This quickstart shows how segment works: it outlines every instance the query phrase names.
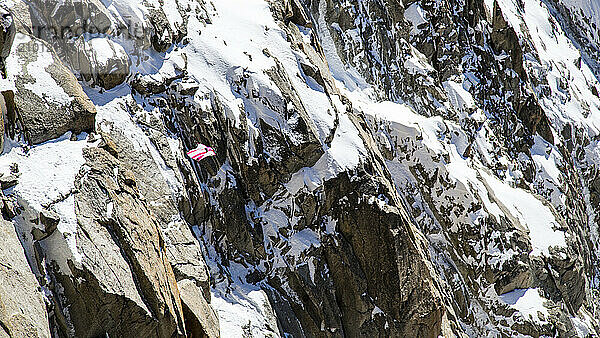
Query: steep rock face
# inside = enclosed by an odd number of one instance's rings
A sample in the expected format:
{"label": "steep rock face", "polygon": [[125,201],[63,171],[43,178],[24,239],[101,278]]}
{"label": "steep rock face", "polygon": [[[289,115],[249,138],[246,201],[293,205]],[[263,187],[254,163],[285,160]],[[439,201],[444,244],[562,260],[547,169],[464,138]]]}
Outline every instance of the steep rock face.
{"label": "steep rock face", "polygon": [[[337,200],[347,198],[350,191],[358,187],[343,180],[335,189],[316,183],[323,190],[315,195],[314,187],[295,192],[283,187],[301,178],[303,167],[319,166],[328,156],[321,151],[324,143],[333,146],[346,132],[355,135],[356,147],[364,148],[363,142],[371,139],[363,121],[349,112],[350,107],[335,103],[347,100],[340,96],[328,70],[322,66],[324,58],[317,40],[306,44],[301,32],[292,22],[284,29],[298,50],[308,55],[297,67],[323,89],[319,95],[327,101],[334,128],[319,132],[318,120],[308,118],[305,100],[305,83],[292,80],[289,67],[266,49],[261,52],[274,66],[266,66],[262,72],[234,66],[225,71],[226,83],[235,97],[239,98],[251,120],[233,126],[231,108],[214,97],[224,92],[203,94],[208,104],[203,107],[182,94],[181,85],[171,86],[170,112],[183,137],[191,144],[196,140],[213,145],[219,155],[216,163],[209,159],[199,176],[218,174],[209,184],[208,197],[195,197],[199,208],[207,210],[202,201],[216,199],[217,205],[200,214],[200,222],[211,235],[206,240],[217,245],[217,252],[236,260],[237,253],[248,262],[264,264],[266,268],[249,271],[245,279],[256,282],[265,277],[268,284],[275,288],[269,295],[280,318],[287,318],[282,331],[309,336],[317,336],[324,333],[334,336],[394,332],[398,334],[414,331],[433,336],[440,332],[444,314],[434,282],[422,283],[430,268],[421,240],[403,242],[402,236],[416,237],[408,219],[398,209],[403,210],[389,180],[376,184],[377,175],[365,175],[361,186],[384,185],[393,203],[390,210],[368,207],[363,212],[382,216],[381,233],[388,236],[384,248],[385,258],[378,257],[381,240],[366,229],[370,223],[361,223],[359,210],[355,213],[356,223],[342,211],[336,211]],[[326,218],[344,225],[345,235],[328,241],[331,247],[308,251],[300,257],[295,257],[298,250],[286,244],[287,238],[315,235],[327,239],[329,234],[320,234]],[[278,267],[282,259],[311,269],[314,261],[324,262],[322,275],[308,280],[302,272]],[[376,151],[365,165],[384,174],[381,156]],[[286,226],[265,215],[271,208],[275,214],[281,212],[294,223]],[[356,197],[356,202],[376,198],[382,188],[365,189],[365,193]],[[375,277],[388,266],[401,265],[400,261],[412,264],[380,277]],[[373,321],[370,313],[381,306],[391,313]],[[259,131],[260,138],[243,136],[250,123]],[[332,206],[318,207],[320,195],[326,196]],[[287,204],[286,199],[305,199],[306,205]],[[345,279],[362,280],[369,275],[368,283],[346,284]],[[235,145],[249,143],[250,157]],[[356,262],[354,269],[346,270],[344,262]],[[418,308],[415,313],[405,314],[404,307]],[[313,284],[327,286],[329,293],[315,288]],[[404,285],[407,294],[400,296],[399,283]],[[282,227],[281,234],[273,233],[270,227]],[[409,266],[423,273],[407,274]],[[191,93],[198,97],[201,89],[195,88]],[[392,328],[384,329],[386,321],[393,323]],[[381,264],[371,267],[375,256]],[[275,4],[275,13],[285,13]],[[292,10],[302,10],[296,2]],[[240,140],[229,145],[224,140]],[[339,305],[340,299],[346,299],[344,306]],[[183,83],[193,81],[184,76]],[[297,296],[288,296],[289,289]],[[296,17],[306,17],[301,11]],[[298,209],[291,214],[289,208]],[[404,251],[405,246],[413,249]]]}
{"label": "steep rock face", "polygon": [[12,223],[1,219],[0,224],[0,234],[3,239],[3,243],[0,249],[0,301],[0,337],[23,337],[27,336],[50,337],[46,310],[42,293],[29,265]]}
{"label": "steep rock face", "polygon": [[[104,304],[96,307],[89,303],[90,298],[102,299],[101,293],[88,295],[79,290],[96,289],[83,283],[72,288],[81,296],[81,303],[64,304],[69,307],[76,335],[95,336],[104,332],[117,335],[144,334],[165,337],[184,334],[183,315],[176,280],[169,263],[159,228],[140,199],[135,187],[135,177],[111,158],[107,151],[93,149],[84,153],[89,171],[82,171],[75,187],[79,191],[75,194],[76,214],[81,215],[78,221],[81,233],[77,244],[81,246],[83,271],[82,275],[90,275],[85,280],[92,280],[91,276],[97,276],[98,282],[106,294],[116,294],[119,289],[133,294],[138,301],[139,312],[147,316],[143,321],[130,315],[125,315],[126,323],[146,322],[139,326],[120,325],[98,315],[104,313],[109,315],[131,309],[127,306],[112,308],[103,308]],[[113,265],[123,267],[123,263],[127,268],[121,276],[115,274],[112,280],[106,278]],[[115,252],[118,264],[112,264],[107,256],[108,252]],[[101,243],[110,246],[112,250],[93,250]],[[90,325],[89,317],[98,318],[98,325]],[[72,299],[76,296],[66,293],[67,299]],[[130,280],[127,286],[121,284],[125,280]]]}
{"label": "steep rock face", "polygon": [[[37,313],[56,336],[130,335],[161,336],[427,336],[594,336],[598,334],[598,200],[598,82],[590,56],[595,53],[594,15],[580,15],[562,1],[339,1],[335,0],[235,1],[111,1],[11,2],[19,33],[7,63],[7,78],[0,85],[13,89],[17,110],[9,119],[11,145],[0,158],[1,180],[7,196],[2,199],[3,216],[13,222],[32,272],[22,269],[30,289],[42,286],[48,312]],[[199,142],[212,146],[218,155],[193,163],[184,155]],[[34,35],[33,27],[76,27],[65,36],[49,30]]]}
{"label": "steep rock face", "polygon": [[[135,137],[127,136],[128,130],[135,124],[131,121],[123,125],[106,118],[101,121],[100,129],[108,133],[106,145],[119,159],[128,175],[130,184],[134,184],[147,203],[147,208],[159,226],[163,238],[167,257],[175,275],[177,282],[186,284],[186,297],[181,296],[184,307],[188,301],[206,314],[194,314],[211,324],[206,330],[213,330],[218,321],[213,313],[207,310],[210,301],[209,276],[201,250],[186,221],[181,218],[178,205],[185,196],[179,195],[186,193],[181,182],[182,178],[180,173],[168,168],[176,168],[181,160],[172,153],[170,141],[165,132],[164,125],[156,115],[142,110],[131,100],[118,106],[107,109],[125,109],[119,113],[123,117],[130,113],[136,114],[136,121],[144,126],[145,132],[140,132]],[[140,148],[140,140],[146,139],[149,154]]]}
{"label": "steep rock face", "polygon": [[[325,189],[326,199],[324,205],[324,210],[331,209],[323,215],[337,220],[336,227],[340,234],[338,240],[342,242],[349,241],[350,252],[340,255],[339,251],[343,251],[344,244],[333,246],[327,249],[327,257],[343,316],[342,320],[345,336],[369,335],[386,335],[403,336],[415,334],[422,336],[434,336],[440,334],[444,312],[439,293],[428,266],[423,239],[411,225],[399,202],[396,206],[383,203],[386,199],[398,201],[388,182],[377,182],[378,175],[370,176],[360,168],[352,178],[348,175],[327,182]],[[344,265],[348,261],[357,262],[358,271],[353,271]],[[358,288],[347,285],[350,280],[360,280],[362,285]],[[384,312],[378,316],[371,316],[376,306]],[[381,328],[382,317],[393,324]],[[365,294],[371,298],[366,300]]]}
{"label": "steep rock face", "polygon": [[[68,272],[53,270],[53,274],[64,291],[56,290],[59,300],[58,305],[69,318],[57,325],[67,327],[75,335],[93,336],[104,333],[118,335],[139,334],[164,337],[184,334],[188,331],[202,332],[211,337],[218,336],[218,321],[209,306],[208,277],[200,250],[185,223],[177,219],[177,214],[169,188],[152,156],[139,151],[139,140],[128,139],[124,134],[126,126],[117,126],[103,118],[99,128],[102,133],[100,148],[84,149],[85,166],[76,178],[74,199],[78,228],[75,248],[83,257],[69,263]],[[186,287],[181,295],[179,284]],[[50,249],[46,254],[52,258],[53,253]],[[86,282],[73,283],[80,278]],[[105,300],[93,303],[92,299]],[[91,323],[89,318],[97,318]]]}
{"label": "steep rock face", "polygon": [[[335,77],[346,84],[352,81],[345,74],[362,74],[366,80],[372,77],[373,63],[384,65],[376,71],[379,78],[404,77],[403,84],[397,86],[381,85],[383,94],[392,99],[400,98],[406,102],[405,108],[389,104],[371,105],[363,99],[352,102],[368,115],[397,186],[408,201],[420,227],[429,237],[434,260],[442,273],[456,276],[443,278],[452,305],[449,314],[460,316],[462,324],[473,323],[468,317],[477,315],[468,305],[473,294],[479,294],[491,285],[499,295],[510,294],[514,290],[542,286],[548,299],[564,303],[571,313],[577,313],[585,302],[587,309],[593,309],[595,300],[585,289],[587,281],[583,272],[586,258],[595,252],[594,246],[580,246],[581,240],[567,235],[567,245],[562,249],[543,254],[541,259],[529,256],[533,246],[534,255],[538,231],[512,211],[510,204],[500,196],[499,186],[489,183],[486,174],[464,175],[464,158],[473,158],[472,167],[476,169],[479,162],[501,173],[503,164],[493,164],[499,157],[509,159],[509,166],[522,171],[525,177],[519,187],[530,187],[536,199],[559,210],[550,209],[552,229],[578,236],[584,232],[585,218],[573,219],[566,214],[580,214],[583,200],[568,206],[549,196],[551,190],[542,183],[547,172],[538,161],[536,153],[541,144],[562,144],[551,127],[553,110],[539,98],[553,94],[542,89],[546,80],[537,71],[534,60],[546,60],[538,42],[546,37],[529,33],[541,29],[525,17],[527,11],[538,10],[539,4],[526,2],[520,7],[505,1],[440,3],[425,1],[405,3],[404,10],[383,4],[341,3],[333,1],[307,1],[325,45],[330,41],[335,42],[324,49],[331,61],[339,54],[347,68],[336,74],[336,64],[331,66]],[[576,332],[571,323],[561,324],[564,315],[551,314],[550,323],[540,332]],[[391,38],[396,46],[410,42],[426,59],[407,48],[403,57],[391,58],[389,53],[401,50],[387,47]],[[518,320],[509,328],[529,335],[536,330],[528,325],[518,324]],[[412,68],[396,72],[385,72],[388,65],[396,63],[401,70],[400,60]],[[427,81],[429,90],[423,92],[423,83],[408,80],[410,74],[418,74]],[[469,281],[482,268],[486,269],[487,282]],[[401,14],[409,25],[409,30],[393,29]],[[411,114],[413,110],[425,115],[433,114],[443,117],[422,120]],[[499,260],[493,258],[481,265],[481,258],[497,256],[498,251],[510,253]],[[486,199],[499,206],[503,216],[487,217],[495,214]],[[587,89],[583,89],[584,99],[573,99],[575,105],[588,100]],[[439,103],[422,106],[424,102],[431,102],[434,92],[443,93],[434,97]],[[501,240],[495,239],[498,232],[512,235]],[[465,289],[449,282],[458,277]],[[511,93],[494,97],[489,94],[498,91]],[[491,151],[486,143],[494,145],[501,152]],[[562,158],[566,152],[557,149],[555,155]],[[540,204],[535,213],[540,217],[543,213]],[[431,124],[436,125],[431,135],[427,130]],[[589,104],[584,102],[580,104],[586,112]],[[485,237],[493,240],[477,245]],[[414,134],[409,124],[418,126]],[[551,272],[539,268],[547,264]],[[433,138],[447,141],[430,143]],[[477,257],[471,263],[465,256]],[[414,197],[415,188],[423,192]],[[423,146],[429,149],[424,152],[417,150]],[[584,69],[580,73],[590,81]],[[483,187],[484,196],[476,192]],[[569,273],[562,266],[571,266]],[[500,330],[506,324],[498,323]],[[394,30],[396,35],[385,33]]]}

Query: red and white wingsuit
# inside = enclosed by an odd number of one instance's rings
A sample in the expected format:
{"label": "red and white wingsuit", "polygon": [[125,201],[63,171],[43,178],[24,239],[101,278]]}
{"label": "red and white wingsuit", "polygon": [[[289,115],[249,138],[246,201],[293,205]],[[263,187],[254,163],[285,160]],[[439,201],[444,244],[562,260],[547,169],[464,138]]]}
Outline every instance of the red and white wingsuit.
{"label": "red and white wingsuit", "polygon": [[187,153],[188,156],[197,161],[199,161],[207,157],[211,156],[215,156],[216,154],[212,148],[202,144],[199,144],[196,148],[189,151]]}

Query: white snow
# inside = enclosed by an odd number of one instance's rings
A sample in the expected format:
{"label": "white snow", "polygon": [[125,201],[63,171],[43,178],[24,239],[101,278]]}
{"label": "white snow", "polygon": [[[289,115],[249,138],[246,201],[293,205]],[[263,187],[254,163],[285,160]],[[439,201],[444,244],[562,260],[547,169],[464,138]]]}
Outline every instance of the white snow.
{"label": "white snow", "polygon": [[556,186],[561,186],[560,179],[562,176],[560,169],[556,165],[561,162],[560,157],[561,157],[557,150],[546,142],[539,136],[535,135],[534,139],[535,143],[531,149],[531,154],[538,170],[543,172],[546,176],[550,178]]}
{"label": "white snow", "polygon": [[468,91],[464,89],[462,84],[449,80],[442,84],[447,93],[450,103],[456,108],[460,110],[474,108],[475,106],[475,102],[472,96]]}
{"label": "white snow", "polygon": [[588,337],[592,334],[588,328],[588,325],[584,322],[578,318],[572,316],[571,321],[577,333],[578,337]]}
{"label": "white snow", "polygon": [[[267,2],[260,0],[231,0],[213,2],[216,15],[211,17],[212,23],[206,26],[192,16],[188,24],[189,44],[168,54],[160,72],[167,73],[185,57],[190,77],[200,87],[194,99],[200,104],[206,104],[205,94],[215,95],[223,104],[228,117],[234,125],[239,125],[239,119],[247,119],[249,139],[247,146],[250,155],[255,155],[254,137],[259,136],[260,119],[271,125],[285,130],[286,123],[280,114],[263,105],[263,101],[235,93],[232,82],[246,76],[244,91],[257,93],[276,107],[282,95],[265,71],[277,66],[274,57],[281,63],[294,89],[298,93],[318,138],[323,142],[329,135],[336,117],[335,110],[339,111],[339,123],[330,147],[324,147],[325,153],[312,168],[305,168],[295,175],[298,181],[292,189],[299,189],[306,185],[310,190],[341,171],[354,168],[367,153],[353,121],[345,114],[346,108],[335,98],[330,99],[319,86],[306,82],[299,67],[299,62],[309,63],[302,54],[291,49],[285,33],[274,20]],[[217,311],[221,326],[221,335],[225,337],[241,336],[243,332],[251,332],[254,336],[279,335],[273,317],[267,316],[270,308],[264,292],[257,287],[247,285],[243,279],[248,270],[234,264],[228,271],[233,281],[219,281],[212,290],[213,305]],[[273,262],[277,266],[284,266],[287,259],[295,259],[308,249],[320,244],[319,234],[309,229],[292,231],[289,238],[281,238],[290,247],[284,256],[279,248],[274,248],[273,252],[278,258]],[[275,206],[262,206],[256,210],[261,216],[265,243],[269,243],[271,236],[279,238],[279,228],[293,226],[295,219],[290,219]],[[99,111],[99,119],[113,114],[108,107]],[[126,116],[116,116],[113,120],[128,124]],[[276,149],[272,149],[271,157],[277,159]],[[270,57],[263,52],[266,46],[269,50]],[[294,135],[290,135],[291,142],[297,142]]]}
{"label": "white snow", "polygon": [[104,105],[97,105],[96,123],[99,129],[109,133],[114,128],[115,128],[123,133],[132,143],[135,151],[143,151],[147,150],[147,137],[143,132],[132,120],[130,115],[122,107],[131,96],[126,95],[115,98],[106,104]]}
{"label": "white snow", "polygon": [[[326,15],[325,11],[327,6],[326,1],[319,1],[319,14],[317,20],[317,28],[320,39],[321,45],[324,51],[331,72],[333,77],[351,91],[359,89],[365,89],[369,86],[356,69],[346,67],[338,54],[336,46],[332,37],[325,19]],[[331,28],[339,28],[339,26],[335,26]]]}
{"label": "white snow", "polygon": [[[223,337],[279,337],[279,332],[275,315],[266,293],[258,286],[246,283],[245,279],[248,269],[240,264],[231,261],[228,267],[222,267],[228,271],[227,278],[218,273],[221,268],[216,266],[217,255],[213,246],[202,246],[203,252],[210,270],[211,276],[219,278],[211,289],[211,305],[219,318],[220,334]],[[202,238],[198,227],[194,227],[193,231],[198,238]],[[210,236],[209,232],[204,236]]]}
{"label": "white snow", "polygon": [[310,229],[304,229],[290,236],[291,250],[286,254],[292,255],[298,257],[303,252],[312,247],[320,247],[320,238],[318,234],[314,231]]}
{"label": "white snow", "polygon": [[123,47],[119,44],[111,41],[107,38],[93,38],[87,42],[93,52],[94,58],[98,65],[100,65],[104,67],[108,65],[109,61],[112,59],[119,59],[128,58],[127,54]]}
{"label": "white snow", "polygon": [[549,248],[555,246],[562,247],[566,247],[565,233],[558,230],[554,230],[558,225],[553,212],[537,198],[521,189],[513,188],[482,170],[480,173],[493,192],[498,202],[502,204],[512,216],[519,220],[521,224],[529,229],[529,233],[533,249],[532,254],[549,256]]}
{"label": "white snow", "polygon": [[[57,83],[48,72],[45,71],[48,66],[52,65],[55,61],[49,49],[43,43],[38,40],[33,40],[28,36],[17,32],[12,48],[13,51],[6,60],[6,67],[7,73],[14,83],[14,77],[18,74],[25,75],[27,74],[35,80],[33,82],[24,84],[25,88],[30,90],[38,96],[43,98],[48,101],[63,105],[69,104],[73,100]],[[20,45],[22,48],[37,48],[37,57],[35,61],[24,61],[18,57],[14,51],[18,49]],[[22,44],[28,44],[28,47],[23,47]]]}
{"label": "white snow", "polygon": [[[9,176],[11,165],[17,164],[19,169],[18,184],[6,193],[14,193],[25,207],[35,213],[48,207],[59,214],[60,222],[57,229],[67,242],[70,253],[56,251],[54,257],[65,274],[70,272],[66,263],[67,258],[80,262],[81,256],[77,249],[76,242],[77,225],[72,194],[75,178],[85,161],[82,154],[83,148],[94,146],[94,143],[88,143],[85,134],[81,135],[77,141],[70,141],[71,132],[69,132],[59,138],[33,147],[26,152],[20,144],[14,142],[9,145],[5,153],[0,156],[0,172]],[[28,230],[26,224],[21,224],[23,232]],[[28,218],[22,221],[29,222]],[[27,239],[31,234],[26,234]],[[32,217],[38,217],[34,213]]]}
{"label": "white snow", "polygon": [[545,299],[540,294],[538,289],[517,289],[499,296],[502,301],[518,311],[527,319],[531,319],[538,323],[544,322],[547,320],[540,320],[538,313],[541,313],[544,317],[542,318],[548,318],[549,314],[547,309],[544,305]]}
{"label": "white snow", "polygon": [[272,310],[265,292],[257,288],[249,289],[237,288],[232,292],[225,293],[217,292],[213,292],[211,305],[215,310],[219,318],[220,332],[222,337],[242,337],[246,336],[261,337],[267,336],[267,332],[272,337],[279,337],[274,314]]}
{"label": "white snow", "polygon": [[[141,2],[125,0],[102,0],[103,3],[108,10],[113,15],[113,19],[129,28],[131,35],[138,36],[141,34],[145,34],[145,30],[149,28],[145,24],[145,19],[148,14],[148,8]],[[156,2],[152,0],[148,3]]]}
{"label": "white snow", "polygon": [[386,121],[393,122],[395,128],[400,135],[405,134],[413,135],[420,134],[423,144],[436,153],[441,153],[444,149],[441,143],[439,142],[438,137],[446,128],[441,117],[425,117],[414,112],[409,106],[388,101],[376,103],[360,101],[358,103],[363,111],[367,114]]}
{"label": "white snow", "polygon": [[310,192],[320,186],[323,182],[335,177],[340,173],[354,168],[359,164],[362,158],[368,154],[363,142],[358,133],[358,131],[349,117],[345,115],[341,115],[340,120],[330,147],[326,151],[324,155],[317,161],[313,167],[308,168],[303,168],[293,175],[291,180],[286,185],[287,189],[293,194],[297,193],[302,187],[306,186]]}
{"label": "white snow", "polygon": [[19,172],[19,183],[12,190],[27,201],[34,209],[41,210],[43,206],[68,195],[74,187],[74,181],[79,169],[85,162],[82,155],[82,149],[91,145],[83,137],[76,141],[70,141],[71,132],[69,132],[59,138],[33,147],[27,152],[15,143],[4,155],[0,156],[0,170],[5,176],[10,173],[9,167],[14,163],[18,164]]}
{"label": "white snow", "polygon": [[427,23],[424,12],[418,2],[415,2],[405,9],[404,14],[405,19],[412,24],[411,31],[412,35],[418,34],[421,30],[417,27],[422,24]]}
{"label": "white snow", "polygon": [[428,63],[424,55],[418,51],[413,47],[411,47],[413,51],[413,56],[409,58],[404,61],[404,66],[409,73],[413,75],[418,75],[427,76],[429,72],[435,72],[434,68]]}

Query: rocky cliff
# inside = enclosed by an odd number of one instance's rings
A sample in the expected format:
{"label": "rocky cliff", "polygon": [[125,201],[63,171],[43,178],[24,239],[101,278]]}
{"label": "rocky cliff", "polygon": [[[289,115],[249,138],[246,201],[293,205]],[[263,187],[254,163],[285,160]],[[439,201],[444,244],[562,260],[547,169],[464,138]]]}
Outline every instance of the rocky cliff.
{"label": "rocky cliff", "polygon": [[[141,0],[0,0],[0,80],[2,120],[0,254],[0,337],[439,337],[502,337],[511,336],[596,337],[600,335],[600,61],[600,6],[593,0]],[[195,162],[185,154],[199,143],[211,146],[217,155]]]}

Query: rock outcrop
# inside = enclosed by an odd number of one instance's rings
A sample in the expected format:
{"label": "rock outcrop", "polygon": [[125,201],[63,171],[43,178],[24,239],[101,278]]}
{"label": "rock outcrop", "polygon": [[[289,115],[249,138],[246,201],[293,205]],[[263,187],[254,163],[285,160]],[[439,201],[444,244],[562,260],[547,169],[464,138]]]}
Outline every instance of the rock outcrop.
{"label": "rock outcrop", "polygon": [[[77,250],[82,253],[81,269],[72,266],[73,279],[83,278],[84,283],[70,284],[68,276],[61,283],[65,289],[66,298],[73,301],[63,305],[69,312],[76,335],[95,336],[106,333],[110,335],[155,335],[161,337],[168,337],[185,334],[183,312],[175,277],[168,260],[160,228],[139,196],[134,182],[129,178],[126,170],[108,151],[101,149],[91,149],[84,153],[88,170],[84,170],[77,179],[75,199],[79,228]],[[103,301],[93,304],[90,299],[105,299],[110,295],[116,299],[111,302]],[[96,323],[90,322],[90,318],[96,318]],[[122,313],[114,318],[113,313]]]}
{"label": "rock outcrop", "polygon": [[0,235],[3,240],[0,251],[0,337],[51,337],[50,332],[47,312],[42,291],[27,261],[23,248],[12,223],[5,220],[0,220]]}
{"label": "rock outcrop", "polygon": [[131,62],[123,47],[105,38],[94,38],[88,41],[86,41],[82,38],[75,44],[73,52],[70,57],[70,65],[87,81],[92,85],[96,84],[108,90],[109,90],[123,83],[129,74],[129,70]]}
{"label": "rock outcrop", "polygon": [[[38,144],[58,137],[69,131],[77,133],[93,130],[96,108],[84,92],[80,84],[74,76],[64,65],[48,43],[31,36],[19,33],[13,47],[13,51],[7,61],[10,76],[14,77],[14,85],[19,95],[15,95],[14,100],[18,119],[26,137],[32,144]],[[48,90],[53,90],[49,94]]]}
{"label": "rock outcrop", "polygon": [[6,77],[5,60],[9,55],[15,35],[16,31],[13,17],[8,10],[4,8],[0,8],[0,67],[1,75],[4,79]]}

